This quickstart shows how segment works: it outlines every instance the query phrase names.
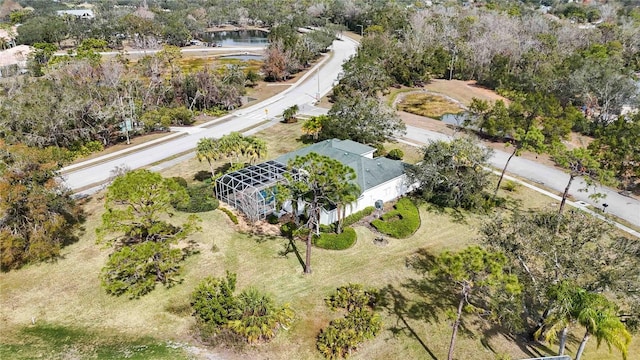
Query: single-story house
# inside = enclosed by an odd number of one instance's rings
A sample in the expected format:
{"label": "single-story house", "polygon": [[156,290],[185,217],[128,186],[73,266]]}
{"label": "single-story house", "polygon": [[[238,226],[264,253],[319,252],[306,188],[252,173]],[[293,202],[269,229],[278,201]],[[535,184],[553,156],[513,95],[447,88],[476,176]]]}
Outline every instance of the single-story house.
{"label": "single-story house", "polygon": [[69,15],[77,17],[75,18],[86,19],[91,19],[95,18],[95,15],[92,9],[71,9],[69,10],[60,10],[56,11],[56,12],[58,16]]}
{"label": "single-story house", "polygon": [[[400,161],[382,157],[374,158],[375,148],[349,140],[330,139],[296,150],[264,163],[251,166],[241,170],[220,177],[216,182],[216,194],[218,198],[244,213],[253,221],[263,219],[268,215],[276,212],[274,191],[276,184],[285,180],[284,173],[289,173],[294,177],[299,175],[296,169],[288,169],[287,163],[298,156],[304,156],[312,152],[335,159],[352,168],[356,174],[356,182],[362,192],[359,198],[344,210],[346,216],[370,206],[394,200],[410,191],[413,187],[408,183],[405,173],[406,164]],[[322,210],[320,222],[324,224],[331,224],[338,220],[337,209]],[[292,211],[290,204],[285,204],[284,211]]]}

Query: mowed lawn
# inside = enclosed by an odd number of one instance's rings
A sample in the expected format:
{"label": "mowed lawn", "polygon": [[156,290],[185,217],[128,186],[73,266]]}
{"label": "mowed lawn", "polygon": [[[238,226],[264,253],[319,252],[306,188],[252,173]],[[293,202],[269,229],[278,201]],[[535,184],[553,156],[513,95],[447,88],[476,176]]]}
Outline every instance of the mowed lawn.
{"label": "mowed lawn", "polygon": [[[384,330],[375,340],[364,343],[352,359],[444,359],[447,353],[451,328],[443,309],[437,309],[427,319],[411,307],[422,299],[405,286],[411,278],[419,278],[406,261],[421,248],[436,253],[446,250],[458,250],[477,241],[479,228],[486,217],[464,213],[462,219],[429,208],[426,204],[420,206],[422,226],[411,238],[400,240],[390,239],[387,246],[381,247],[373,244],[374,234],[364,227],[356,226],[358,240],[352,248],[342,251],[312,249],[313,274],[305,276],[295,253],[284,254],[288,241],[278,236],[254,235],[232,224],[226,215],[218,210],[200,214],[202,231],[192,237],[199,247],[199,253],[188,258],[183,267],[183,282],[169,289],[160,286],[150,294],[138,300],[109,296],[101,289],[98,277],[109,251],[95,244],[95,231],[103,211],[103,194],[97,194],[85,206],[88,216],[84,233],[78,242],[63,249],[63,257],[55,262],[32,265],[19,270],[0,274],[0,358],[122,358],[126,356],[142,359],[187,357],[187,350],[173,349],[187,343],[196,346],[189,351],[190,356],[205,358],[212,352],[224,359],[321,359],[315,348],[315,339],[320,329],[342,314],[330,311],[324,303],[324,298],[336,287],[353,282],[379,288],[391,288],[407,299],[403,307],[398,301],[382,308]],[[238,290],[253,286],[272,295],[280,303],[288,302],[296,313],[296,321],[288,331],[282,331],[271,343],[245,348],[236,352],[226,349],[209,349],[195,339],[188,297],[198,282],[206,276],[223,276],[227,270],[238,274]],[[545,349],[518,338],[507,338],[495,329],[485,328],[470,316],[459,336],[455,355],[457,359],[494,359],[499,355],[517,359],[538,355],[533,348],[548,354]],[[269,159],[304,144],[291,140],[299,138],[299,125],[280,125],[268,130]],[[165,176],[184,176],[189,182],[197,171],[209,169],[207,164],[191,160],[166,170]],[[550,201],[521,187],[511,194],[511,206],[524,206],[515,199],[542,207],[552,205]],[[596,352],[593,339],[587,347],[584,359],[619,359],[619,353],[609,354],[605,346]],[[61,336],[41,337],[43,325],[53,327]],[[582,333],[578,328],[568,349],[573,352]],[[628,353],[640,353],[637,336]],[[304,243],[297,242],[298,251],[304,256]],[[184,219],[186,214],[177,213],[174,220]]]}

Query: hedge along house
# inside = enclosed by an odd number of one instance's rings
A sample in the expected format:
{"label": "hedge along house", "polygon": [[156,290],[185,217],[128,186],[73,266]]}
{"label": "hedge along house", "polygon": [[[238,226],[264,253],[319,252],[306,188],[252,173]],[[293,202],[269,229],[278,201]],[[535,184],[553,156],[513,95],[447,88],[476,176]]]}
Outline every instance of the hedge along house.
{"label": "hedge along house", "polygon": [[[312,152],[335,159],[352,168],[357,176],[355,180],[362,192],[359,198],[345,209],[345,216],[371,206],[393,200],[403,195],[412,189],[407,180],[405,173],[406,164],[400,161],[383,158],[373,158],[375,148],[349,140],[330,139],[320,142],[286,154],[275,159],[261,164],[250,166],[241,170],[227,174],[216,180],[216,193],[219,200],[223,201],[242,212],[252,221],[263,219],[268,215],[277,212],[275,197],[275,189],[277,184],[286,180],[284,174],[288,172],[295,177],[302,175],[295,169],[289,170],[286,164],[297,156],[304,156]],[[320,220],[321,224],[331,224],[338,220],[337,209],[323,209]],[[290,203],[285,203],[282,210],[286,212],[292,212]]]}

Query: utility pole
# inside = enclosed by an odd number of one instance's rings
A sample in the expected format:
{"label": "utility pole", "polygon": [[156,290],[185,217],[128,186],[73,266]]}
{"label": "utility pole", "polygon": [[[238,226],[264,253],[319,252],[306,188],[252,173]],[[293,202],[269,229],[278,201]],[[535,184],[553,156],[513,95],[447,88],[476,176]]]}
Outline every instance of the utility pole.
{"label": "utility pole", "polygon": [[320,68],[318,68],[317,71],[316,75],[317,77],[317,86],[316,101],[319,102],[320,100],[320,81],[319,74]]}

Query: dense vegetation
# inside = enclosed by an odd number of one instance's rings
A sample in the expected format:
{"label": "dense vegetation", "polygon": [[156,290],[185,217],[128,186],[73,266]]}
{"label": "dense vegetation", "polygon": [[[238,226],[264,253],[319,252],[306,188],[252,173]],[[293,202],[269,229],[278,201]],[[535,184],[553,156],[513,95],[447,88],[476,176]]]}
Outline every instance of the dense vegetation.
{"label": "dense vegetation", "polygon": [[215,342],[217,338],[228,336],[237,336],[249,343],[265,342],[271,340],[280,328],[287,328],[294,319],[294,314],[287,304],[281,307],[276,306],[272,298],[259,292],[254,288],[245,289],[239,295],[234,295],[236,283],[236,274],[227,273],[226,278],[206,278],[196,287],[191,296],[191,305],[198,323],[200,333],[204,340],[211,342]]}

